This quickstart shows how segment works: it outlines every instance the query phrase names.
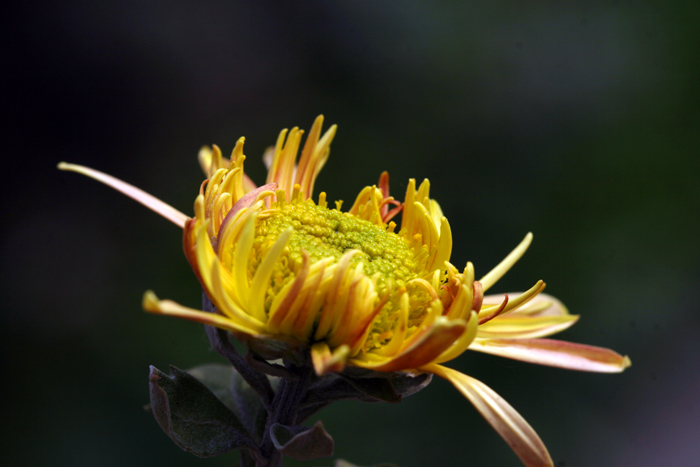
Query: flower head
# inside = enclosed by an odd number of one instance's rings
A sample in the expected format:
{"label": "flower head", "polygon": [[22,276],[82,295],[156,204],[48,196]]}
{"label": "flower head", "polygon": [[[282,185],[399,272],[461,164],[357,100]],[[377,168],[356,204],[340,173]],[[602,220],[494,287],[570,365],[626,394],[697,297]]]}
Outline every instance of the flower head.
{"label": "flower head", "polygon": [[[551,465],[551,459],[535,432],[510,405],[482,382],[441,365],[470,349],[541,364],[587,371],[617,372],[629,365],[629,359],[606,349],[541,338],[570,327],[577,319],[557,300],[541,293],[545,286],[541,280],[523,294],[484,297],[484,293],[522,256],[532,240],[531,233],[493,270],[477,281],[471,262],[461,270],[451,264],[452,236],[449,224],[436,201],[430,198],[430,183],[410,180],[402,202],[389,195],[389,176],[384,172],[376,185],[362,188],[351,207],[343,211],[341,200],[329,205],[325,191],[314,198],[315,180],[328,158],[336,126],[322,133],[323,116],[317,117],[299,155],[303,131],[296,128],[281,131],[275,147],[264,156],[269,169],[266,183],[258,187],[244,173],[243,137],[237,143],[229,160],[224,159],[218,147],[201,149],[199,159],[208,179],[200,186],[192,219],[133,187],[91,169],[65,164],[60,167],[94,176],[129,195],[183,227],[185,255],[218,313],[210,313],[182,306],[146,292],[143,305],[147,311],[190,319],[229,331],[265,360],[282,357],[298,352],[310,354],[314,370],[320,376],[352,366],[383,372],[428,372],[447,379],[470,400],[527,465]],[[400,227],[391,219],[401,213]]]}

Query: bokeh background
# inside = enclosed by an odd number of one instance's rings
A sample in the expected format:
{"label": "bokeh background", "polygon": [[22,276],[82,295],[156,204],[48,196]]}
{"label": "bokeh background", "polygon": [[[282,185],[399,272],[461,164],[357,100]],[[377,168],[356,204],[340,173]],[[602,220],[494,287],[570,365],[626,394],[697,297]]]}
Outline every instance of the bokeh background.
{"label": "bokeh background", "polygon": [[[124,1],[21,2],[2,14],[3,227],[0,233],[2,361],[1,465],[181,466],[237,465],[236,454],[202,461],[176,448],[142,406],[148,402],[148,365],[189,367],[222,359],[210,348],[200,325],[142,313],[139,300],[146,289],[195,307],[201,291],[182,254],[180,230],[123,196],[87,178],[55,170],[59,160],[86,164],[131,182],[189,214],[202,177],[195,158],[200,145],[215,143],[228,153],[239,136],[246,136],[247,168],[258,182],[265,176],[259,156],[285,126],[309,127],[317,113],[340,126],[329,161],[317,184],[333,199],[352,200],[360,187],[375,183],[383,169],[391,172],[393,193],[402,194],[408,178],[428,178],[455,232],[454,264],[474,261],[478,274],[487,272],[530,230],[536,239],[528,254],[497,286],[498,292],[523,290],[540,278],[582,319],[561,338],[613,348],[632,357],[633,366],[622,375],[582,374],[467,353],[451,365],[482,380],[511,402],[543,437],[557,466],[696,466],[700,460],[700,346],[698,213],[700,206],[700,4],[691,1],[483,2],[148,2]],[[447,382],[435,380],[427,389],[397,405],[338,403],[319,414],[337,443],[336,456],[364,465],[391,460],[401,466],[517,466],[518,459],[469,404]],[[284,465],[315,467],[320,461]]]}

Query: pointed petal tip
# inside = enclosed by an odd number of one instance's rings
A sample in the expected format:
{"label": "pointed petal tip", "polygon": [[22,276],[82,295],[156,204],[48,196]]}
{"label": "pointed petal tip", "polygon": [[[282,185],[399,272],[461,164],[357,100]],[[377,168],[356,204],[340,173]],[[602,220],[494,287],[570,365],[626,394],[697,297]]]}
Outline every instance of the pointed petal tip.
{"label": "pointed petal tip", "polygon": [[632,366],[631,360],[626,354],[623,358],[623,359],[620,371],[623,371],[628,368]]}
{"label": "pointed petal tip", "polygon": [[331,351],[331,350],[326,342],[318,342],[311,347],[311,354],[313,367],[317,376],[321,377],[329,373],[342,372],[345,368],[348,357],[349,357],[350,347],[344,344]]}
{"label": "pointed petal tip", "polygon": [[526,467],[553,467],[553,462],[544,444],[535,431],[513,407],[494,391],[482,382],[476,379],[444,366],[433,364],[429,364],[419,369],[438,375],[447,380],[464,396],[468,399],[486,420],[506,442]]}
{"label": "pointed petal tip", "polygon": [[612,350],[606,348],[558,340],[534,338],[514,339],[495,338],[483,340],[470,348],[477,351],[512,359],[536,364],[572,370],[602,373],[620,373],[631,365],[629,357],[621,355]]}
{"label": "pointed petal tip", "polygon": [[155,293],[151,290],[147,290],[144,294],[142,300],[142,308],[146,311],[150,312],[155,313],[159,312],[159,300]]}

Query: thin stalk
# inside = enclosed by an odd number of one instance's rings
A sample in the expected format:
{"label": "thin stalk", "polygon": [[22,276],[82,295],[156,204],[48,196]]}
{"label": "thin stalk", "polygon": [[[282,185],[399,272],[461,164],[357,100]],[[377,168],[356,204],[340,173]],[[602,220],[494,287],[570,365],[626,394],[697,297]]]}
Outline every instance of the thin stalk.
{"label": "thin stalk", "polygon": [[258,465],[255,467],[280,467],[282,464],[283,454],[276,449],[271,437],[270,430],[273,424],[278,424],[290,426],[295,424],[300,404],[307,392],[311,379],[312,369],[307,366],[296,366],[289,363],[284,366],[297,378],[282,378],[272,403],[271,411],[269,413],[262,443],[260,449],[262,456],[267,460],[266,464]]}

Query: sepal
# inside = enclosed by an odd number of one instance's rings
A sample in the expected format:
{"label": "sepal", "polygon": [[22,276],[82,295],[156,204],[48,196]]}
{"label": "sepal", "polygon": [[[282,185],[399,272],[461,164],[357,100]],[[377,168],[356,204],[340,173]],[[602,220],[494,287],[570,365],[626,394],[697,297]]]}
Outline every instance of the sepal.
{"label": "sepal", "polygon": [[432,374],[419,372],[415,373],[398,372],[386,373],[373,371],[360,368],[350,367],[340,374],[338,374],[360,392],[369,396],[377,400],[391,402],[400,402],[402,398],[412,395],[426,387],[432,381]]}
{"label": "sepal", "polygon": [[349,367],[341,374],[330,374],[314,382],[302,401],[296,422],[300,423],[322,408],[335,401],[351,399],[366,402],[376,402],[383,401],[396,403],[402,399],[416,393],[428,385],[432,379],[432,374],[426,373],[382,373],[359,368]]}
{"label": "sepal", "polygon": [[334,449],[334,442],[332,438],[325,430],[321,421],[317,421],[312,427],[302,426],[288,426],[277,423],[273,424],[270,428],[270,435],[275,448],[283,454],[296,460],[311,460],[331,456]]}

